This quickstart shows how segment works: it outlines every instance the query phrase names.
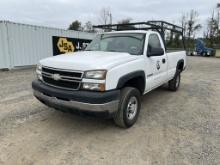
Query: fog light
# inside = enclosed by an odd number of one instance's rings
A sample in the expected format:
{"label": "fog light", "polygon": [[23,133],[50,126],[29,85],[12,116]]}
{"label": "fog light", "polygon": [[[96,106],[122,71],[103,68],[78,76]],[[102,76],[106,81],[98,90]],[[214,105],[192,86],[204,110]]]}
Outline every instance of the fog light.
{"label": "fog light", "polygon": [[42,65],[40,64],[38,64],[36,68],[36,70],[37,78],[42,81],[43,80],[42,73]]}
{"label": "fog light", "polygon": [[42,81],[43,79],[42,75],[41,74],[37,74],[37,78]]}

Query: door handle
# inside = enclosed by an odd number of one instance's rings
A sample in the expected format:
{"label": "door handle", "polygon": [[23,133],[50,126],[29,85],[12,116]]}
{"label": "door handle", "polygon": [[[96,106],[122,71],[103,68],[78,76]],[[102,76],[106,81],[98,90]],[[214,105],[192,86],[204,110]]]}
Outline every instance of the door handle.
{"label": "door handle", "polygon": [[162,59],[162,62],[163,64],[166,63],[166,59]]}

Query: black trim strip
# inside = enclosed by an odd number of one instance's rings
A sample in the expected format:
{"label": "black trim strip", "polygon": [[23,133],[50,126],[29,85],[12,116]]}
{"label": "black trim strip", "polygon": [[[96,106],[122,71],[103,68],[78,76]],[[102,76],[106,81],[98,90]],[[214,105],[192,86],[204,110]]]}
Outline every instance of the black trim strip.
{"label": "black trim strip", "polygon": [[[119,89],[123,87],[125,83],[134,78],[138,77],[142,77],[144,80],[145,81],[146,81],[145,74],[145,72],[140,70],[141,71],[138,71],[132,72],[121,77],[118,82],[117,89]],[[146,84],[146,83],[147,82],[143,83]]]}

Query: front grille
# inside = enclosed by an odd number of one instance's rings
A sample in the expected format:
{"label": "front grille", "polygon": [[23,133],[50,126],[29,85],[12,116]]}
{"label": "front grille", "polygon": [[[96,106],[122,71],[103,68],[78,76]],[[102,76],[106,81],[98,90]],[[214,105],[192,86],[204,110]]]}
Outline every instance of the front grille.
{"label": "front grille", "polygon": [[78,90],[80,87],[83,75],[83,72],[77,71],[72,71],[59,69],[46,67],[44,67],[43,66],[42,71],[43,82],[49,85],[60,88],[71,90]]}
{"label": "front grille", "polygon": [[43,67],[42,70],[43,72],[53,74],[58,74],[64,76],[71,77],[77,79],[81,79],[82,77],[82,72],[67,71],[55,69],[53,68],[49,68]]}

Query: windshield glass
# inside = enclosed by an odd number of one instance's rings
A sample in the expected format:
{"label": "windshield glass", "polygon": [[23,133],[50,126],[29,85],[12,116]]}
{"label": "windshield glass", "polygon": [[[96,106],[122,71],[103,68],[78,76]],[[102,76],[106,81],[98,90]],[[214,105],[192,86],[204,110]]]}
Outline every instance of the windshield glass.
{"label": "windshield glass", "polygon": [[145,34],[139,33],[125,33],[117,34],[119,33],[115,34],[103,34],[97,35],[97,37],[90,43],[86,49],[86,51],[98,51],[117,52],[124,52],[128,53],[132,55],[142,55],[143,53],[145,37]]}

